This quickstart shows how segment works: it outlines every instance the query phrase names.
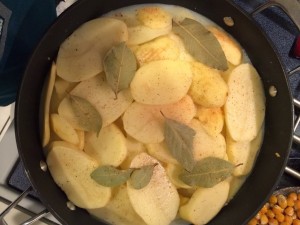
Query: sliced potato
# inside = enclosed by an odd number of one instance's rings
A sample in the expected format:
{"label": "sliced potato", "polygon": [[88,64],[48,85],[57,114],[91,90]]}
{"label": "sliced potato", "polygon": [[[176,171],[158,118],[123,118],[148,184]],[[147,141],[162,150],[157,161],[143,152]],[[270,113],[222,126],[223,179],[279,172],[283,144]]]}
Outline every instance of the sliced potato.
{"label": "sliced potato", "polygon": [[179,50],[175,42],[171,39],[165,36],[163,36],[146,43],[139,46],[134,50],[134,52],[138,61],[140,65],[153,61],[169,59],[167,60],[175,60],[178,58],[179,54]]}
{"label": "sliced potato", "polygon": [[164,163],[169,164],[178,164],[178,161],[171,155],[170,151],[167,146],[165,142],[163,141],[164,142],[150,144],[146,144],[146,146],[147,150],[150,155],[158,160],[159,160]]}
{"label": "sliced potato", "polygon": [[214,136],[218,135],[223,130],[224,122],[224,117],[223,112],[221,108],[214,108],[198,107],[197,110],[197,116],[203,127],[209,135]]}
{"label": "sliced potato", "polygon": [[227,201],[228,202],[233,199],[236,194],[240,189],[241,187],[244,183],[247,178],[247,176],[241,176],[239,177],[231,177],[230,180],[230,188]]}
{"label": "sliced potato", "polygon": [[128,195],[133,207],[137,213],[148,225],[169,225],[172,220],[176,217],[179,206],[180,201],[179,196],[175,187],[170,181],[167,176],[165,171],[161,164],[155,159],[145,153],[141,153],[134,158],[132,162],[131,167],[136,168],[146,165],[150,165],[157,164],[154,168],[153,174],[151,179],[148,185],[141,189],[135,189],[131,186],[130,182],[127,182],[127,187]]}
{"label": "sliced potato", "polygon": [[126,24],[123,21],[111,18],[102,17],[86,22],[77,29],[64,41],[59,50],[57,58],[57,72],[60,77],[70,82],[76,82],[88,79],[98,74],[103,71],[103,66],[102,62],[108,50],[118,43],[128,40],[128,33]]}
{"label": "sliced potato", "polygon": [[207,29],[214,34],[215,38],[216,37],[222,48],[226,57],[227,61],[234,65],[238,65],[241,63],[242,59],[242,50],[239,44],[231,37],[226,33],[220,29],[216,27],[212,26],[207,27]]}
{"label": "sliced potato", "polygon": [[105,207],[94,209],[89,209],[88,212],[92,215],[100,219],[102,219],[110,223],[110,224],[119,225],[146,225],[146,224],[141,218],[134,210],[128,197],[126,185],[121,185],[123,186],[118,187],[114,196],[113,197]]}
{"label": "sliced potato", "polygon": [[[128,89],[123,90],[119,92],[117,98],[116,97],[114,92],[106,82],[104,76],[99,75],[78,84],[72,91],[71,94],[81,97],[87,100],[97,109],[100,114],[102,118],[102,127],[104,127],[115,121],[118,117],[119,118],[131,103],[133,100],[130,93]],[[77,129],[82,129],[78,124],[70,102],[65,98],[60,104],[58,109],[58,113],[69,121],[70,124]]]}
{"label": "sliced potato", "polygon": [[103,128],[102,128],[98,136],[95,132],[87,132],[85,138],[85,142],[84,151],[93,158],[96,159],[99,165],[111,165],[117,167],[123,162],[127,155],[126,139],[120,129],[114,124],[111,124]]}
{"label": "sliced potato", "polygon": [[169,163],[168,165],[167,163],[166,171],[168,176],[171,181],[176,187],[177,188],[182,188],[186,189],[191,188],[190,186],[186,184],[182,181],[179,179],[179,175],[184,169],[184,168],[177,164],[175,164]]}
{"label": "sliced potato", "polygon": [[77,132],[78,137],[79,139],[79,143],[77,145],[78,149],[82,150],[84,149],[85,141],[85,132],[80,130],[76,130]]}
{"label": "sliced potato", "polygon": [[184,44],[181,38],[172,32],[171,31],[168,35],[168,37],[176,43],[176,45],[179,49],[179,60],[190,62],[196,61],[195,60],[189,53],[186,49]]}
{"label": "sliced potato", "polygon": [[52,130],[53,130],[55,134],[63,140],[72,144],[77,145],[79,144],[79,138],[77,133],[75,129],[69,124],[67,120],[57,114],[51,114],[50,118]]}
{"label": "sliced potato", "polygon": [[194,101],[198,104],[204,107],[221,107],[225,104],[228,92],[228,87],[224,80],[223,80],[219,71],[209,67],[197,62],[193,62],[193,71],[194,75],[193,80],[189,93]]}
{"label": "sliced potato", "polygon": [[182,218],[194,224],[201,225],[207,224],[221,209],[225,205],[228,195],[230,186],[227,181],[223,181],[211,188],[201,188],[197,189],[187,204],[180,207],[179,213]]}
{"label": "sliced potato", "polygon": [[68,93],[70,93],[73,88],[79,83],[75,82],[71,83],[67,81],[66,81],[59,77],[58,76],[55,82],[55,91],[60,102]]}
{"label": "sliced potato", "polygon": [[265,112],[265,98],[264,91],[261,80],[257,72],[254,67],[250,64],[241,64],[233,70],[230,74],[228,78],[228,97],[226,103],[224,107],[225,119],[227,130],[232,138],[236,141],[250,141],[254,139],[257,135],[262,126],[264,120]]}
{"label": "sliced potato", "polygon": [[145,104],[159,105],[175,103],[181,99],[186,95],[191,84],[193,75],[189,63],[183,61],[162,60],[151,62],[139,68],[134,77],[130,85],[131,93],[134,99],[138,102]]}
{"label": "sliced potato", "polygon": [[226,154],[226,144],[225,139],[222,134],[218,134],[217,136],[211,136],[207,133],[206,132],[202,125],[200,121],[196,119],[193,119],[190,124],[190,127],[194,129],[196,133],[193,144],[193,152],[195,160],[199,160],[210,156],[215,157],[221,158],[222,159],[226,159],[227,155]]}
{"label": "sliced potato", "polygon": [[137,19],[144,24],[144,25],[154,29],[163,28],[168,27],[172,25],[172,17],[170,14],[160,7],[152,6],[146,6],[148,7],[144,7],[137,10]]}
{"label": "sliced potato", "polygon": [[227,149],[228,160],[235,165],[239,165],[234,169],[234,173],[232,173],[236,176],[241,176],[249,174],[254,166],[255,161],[261,146],[263,138],[263,129],[261,129],[261,130],[258,134],[255,139],[251,141],[237,142],[232,139],[229,135],[226,137]]}
{"label": "sliced potato", "polygon": [[53,61],[50,72],[44,84],[42,92],[40,114],[40,131],[42,143],[43,148],[44,147],[49,143],[50,139],[50,105],[55,81],[56,77],[56,66],[54,62]]}
{"label": "sliced potato", "polygon": [[51,148],[47,157],[47,164],[50,172],[54,180],[57,184],[66,194],[70,201],[72,201],[76,206],[89,209],[93,208],[97,208],[105,206],[109,202],[111,195],[111,188],[105,187],[100,185],[93,180],[90,175],[98,166],[97,162],[82,151],[65,142],[53,142]]}

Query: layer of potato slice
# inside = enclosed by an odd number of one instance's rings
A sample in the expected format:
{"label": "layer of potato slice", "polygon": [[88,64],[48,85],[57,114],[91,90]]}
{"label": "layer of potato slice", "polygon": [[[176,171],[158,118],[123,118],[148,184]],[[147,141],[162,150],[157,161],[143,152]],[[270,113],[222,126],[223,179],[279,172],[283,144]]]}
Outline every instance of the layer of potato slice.
{"label": "layer of potato slice", "polygon": [[159,105],[175,103],[184,97],[187,93],[190,87],[192,80],[193,75],[190,64],[186,62],[182,61],[163,60],[159,60],[148,63],[138,69],[131,83],[130,87],[132,96],[136,101],[144,104]]}
{"label": "layer of potato slice", "polygon": [[92,158],[85,153],[67,142],[60,141],[58,142],[53,142],[50,148],[47,158],[47,164],[50,172],[53,178],[56,183],[66,194],[69,200],[73,202],[76,206],[89,209],[93,208],[97,208],[105,206],[109,201],[111,197],[111,188],[105,187],[100,185],[93,180],[89,175],[98,167],[98,163]]}
{"label": "layer of potato slice", "polygon": [[47,77],[43,87],[41,100],[40,112],[39,116],[40,122],[40,131],[42,143],[43,148],[44,147],[49,143],[50,139],[50,110],[51,106],[50,105],[53,91],[56,77],[56,66],[54,62],[53,62],[51,66],[50,72]]}
{"label": "layer of potato slice", "polygon": [[180,201],[178,193],[174,185],[170,181],[163,167],[157,160],[145,153],[141,153],[134,158],[130,167],[137,168],[141,167],[145,165],[150,165],[157,164],[154,168],[153,174],[151,179],[147,186],[141,189],[135,189],[131,186],[130,182],[127,182],[127,187],[128,195],[133,207],[139,216],[149,225],[169,225],[172,220],[176,217]]}
{"label": "layer of potato slice", "polygon": [[161,37],[157,38],[150,42],[148,42],[137,47],[134,51],[135,54],[138,61],[140,65],[153,61],[169,59],[167,60],[176,60],[179,56],[179,50],[175,42],[171,39],[166,36]]}
{"label": "layer of potato slice", "polygon": [[171,181],[176,187],[177,188],[182,188],[187,189],[191,188],[190,186],[186,184],[182,181],[179,179],[179,175],[184,169],[183,167],[177,164],[168,163],[166,167],[166,171],[168,176]]}
{"label": "layer of potato slice", "polygon": [[124,135],[120,129],[114,124],[111,124],[103,128],[102,128],[98,136],[95,132],[87,132],[85,138],[85,142],[84,151],[90,156],[96,160],[101,165],[109,165],[117,167],[123,162],[127,155],[126,139],[125,139]]}
{"label": "layer of potato slice", "polygon": [[205,130],[202,125],[200,121],[196,119],[193,119],[190,124],[189,124],[191,128],[195,130],[196,134],[194,138],[193,145],[193,152],[195,160],[199,160],[210,156],[215,157],[221,158],[222,159],[226,159],[227,155],[226,154],[226,144],[225,139],[222,134],[219,134],[215,136],[210,136]]}
{"label": "layer of potato slice", "polygon": [[187,204],[180,207],[179,213],[182,218],[194,224],[201,225],[207,224],[221,209],[225,205],[228,195],[230,186],[228,181],[223,181],[211,188],[200,188],[196,190]]}
{"label": "layer of potato slice", "polygon": [[126,185],[121,185],[123,186],[118,187],[113,197],[105,207],[94,209],[89,209],[88,212],[92,215],[98,218],[106,221],[112,224],[117,225],[146,225],[146,224],[141,218],[134,210],[132,206],[127,193],[127,189]]}
{"label": "layer of potato slice", "polygon": [[145,6],[147,7],[140,8],[137,10],[137,14],[136,15],[137,19],[145,25],[149,27],[154,29],[163,28],[170,26],[172,23],[172,16],[166,11],[163,8],[155,6]]}
{"label": "layer of potato slice", "polygon": [[221,76],[221,73],[217,70],[204,65],[204,64],[195,61],[192,65],[194,75],[193,77],[193,81],[190,88],[189,93],[194,101],[196,103],[204,107],[221,107],[225,104],[228,92],[228,88],[226,83]]}
{"label": "layer of potato slice", "polygon": [[163,141],[164,142],[150,144],[146,144],[147,151],[151,156],[164,163],[169,164],[178,164],[178,161],[172,156],[170,151],[167,146],[165,142]]}
{"label": "layer of potato slice", "polygon": [[57,58],[57,72],[59,76],[68,81],[72,82],[76,82],[88,79],[98,74],[103,70],[103,66],[102,62],[108,50],[118,43],[128,40],[128,33],[126,24],[123,21],[111,18],[102,17],[87,22],[82,25],[63,42],[59,50]]}
{"label": "layer of potato slice", "polygon": [[224,107],[225,119],[227,130],[232,138],[236,141],[250,141],[254,139],[257,135],[262,126],[264,120],[265,112],[265,100],[264,91],[261,80],[257,72],[254,67],[250,64],[242,64],[232,70],[232,71],[229,75],[227,83],[228,85],[228,97],[226,103]]}
{"label": "layer of potato slice", "polygon": [[203,127],[206,131],[206,132],[212,136],[214,136],[218,135],[222,131],[224,124],[224,117],[223,112],[221,108],[214,108],[198,107],[197,110],[197,116]]}
{"label": "layer of potato slice", "polygon": [[226,138],[227,150],[228,160],[235,165],[239,165],[234,169],[234,173],[232,173],[236,176],[241,176],[249,174],[254,166],[255,161],[261,146],[263,138],[263,129],[261,129],[256,137],[251,141],[240,141],[236,142],[228,135]]}
{"label": "layer of potato slice", "polygon": [[77,145],[79,144],[79,139],[78,134],[74,128],[70,125],[68,121],[59,115],[57,114],[51,114],[50,116],[51,126],[54,133],[63,140],[72,144]]}
{"label": "layer of potato slice", "polygon": [[[119,118],[131,103],[133,100],[130,93],[128,89],[120,91],[116,99],[115,94],[111,88],[107,83],[104,78],[103,74],[101,74],[82,82],[75,87],[71,92],[71,94],[81,97],[89,101],[98,111],[102,118],[102,126],[104,127],[115,121],[118,117]],[[77,129],[81,129],[81,127],[79,126],[71,105],[66,97],[59,106],[58,111],[59,114],[64,117]]]}

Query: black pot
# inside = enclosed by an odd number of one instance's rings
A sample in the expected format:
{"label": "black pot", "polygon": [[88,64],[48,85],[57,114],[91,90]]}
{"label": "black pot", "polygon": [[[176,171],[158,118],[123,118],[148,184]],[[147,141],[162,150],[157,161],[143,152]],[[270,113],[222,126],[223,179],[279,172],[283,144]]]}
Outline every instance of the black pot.
{"label": "black pot", "polygon": [[[266,98],[265,132],[263,144],[254,169],[249,177],[232,201],[226,206],[221,211],[208,225],[237,225],[246,224],[249,219],[253,217],[274,189],[282,174],[288,158],[293,132],[293,106],[288,83],[278,57],[266,37],[251,18],[242,12],[229,0],[162,0],[158,1],[146,0],[142,3],[156,3],[173,4],[185,7],[195,11],[211,19],[235,37],[246,51],[255,67],[261,76],[263,82]],[[39,112],[40,98],[43,84],[52,62],[55,58],[60,45],[78,26],[87,21],[117,8],[141,3],[142,2],[137,0],[128,0],[124,1],[116,0],[105,1],[97,0],[80,0],[71,7],[56,20],[40,42],[33,54],[24,75],[18,96],[16,107],[15,120],[16,138],[20,156],[22,160],[29,178],[44,204],[61,223],[72,225],[95,225],[106,224],[92,217],[84,210],[78,208],[73,211],[67,208],[67,197],[54,182],[49,172],[41,170],[40,162],[45,160],[40,139],[39,128]],[[228,16],[233,17],[235,24],[231,27],[224,24],[223,18]],[[271,86],[277,87],[277,94],[274,98],[268,92]]]}

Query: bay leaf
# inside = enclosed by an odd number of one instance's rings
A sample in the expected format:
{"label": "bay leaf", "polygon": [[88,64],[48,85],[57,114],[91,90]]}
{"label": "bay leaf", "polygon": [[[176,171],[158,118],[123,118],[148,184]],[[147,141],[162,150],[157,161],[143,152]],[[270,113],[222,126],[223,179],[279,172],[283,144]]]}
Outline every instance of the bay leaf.
{"label": "bay leaf", "polygon": [[187,171],[191,171],[193,168],[195,164],[194,156],[193,155],[193,143],[194,137],[196,133],[193,129],[188,126],[171,119],[165,118],[164,132],[165,138],[165,142],[168,148],[173,156]]}
{"label": "bay leaf", "polygon": [[91,178],[97,182],[99,184],[103,186],[110,187],[115,187],[120,185],[124,183],[129,179],[131,174],[134,169],[120,170],[112,166],[103,166],[99,167],[91,173]]}
{"label": "bay leaf", "polygon": [[133,188],[137,189],[141,189],[146,186],[150,181],[153,174],[154,167],[157,165],[155,164],[151,165],[144,166],[138,169],[136,169],[132,172],[129,182],[130,180],[130,184],[134,187]]}
{"label": "bay leaf", "polygon": [[213,68],[225,71],[228,67],[226,58],[221,46],[215,36],[209,31],[199,22],[189,18],[185,18],[182,22],[173,21],[173,32],[179,36],[182,40],[184,44],[187,51],[198,61],[204,64]]}
{"label": "bay leaf", "polygon": [[98,135],[102,127],[102,118],[98,111],[96,109],[90,102],[85,99],[78,96],[73,95],[69,95],[68,97],[70,101],[72,109],[79,125],[83,130],[96,132]]}
{"label": "bay leaf", "polygon": [[208,157],[198,161],[197,161],[194,167],[191,171],[184,171],[179,175],[179,179],[180,179],[185,183],[191,186],[196,187],[194,186],[200,187],[209,188],[214,186],[215,185],[231,176],[235,167],[234,165],[227,161],[219,158],[213,157]]}
{"label": "bay leaf", "polygon": [[137,69],[137,62],[134,53],[126,46],[125,42],[121,42],[121,43],[111,48],[105,56],[103,64],[106,77],[108,83],[117,96],[118,92],[129,87],[129,85],[133,78]]}

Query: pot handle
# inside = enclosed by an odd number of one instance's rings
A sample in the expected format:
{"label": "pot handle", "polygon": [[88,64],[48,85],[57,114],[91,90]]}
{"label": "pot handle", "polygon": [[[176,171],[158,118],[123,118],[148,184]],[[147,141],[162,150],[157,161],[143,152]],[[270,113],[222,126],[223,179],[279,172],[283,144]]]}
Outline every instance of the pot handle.
{"label": "pot handle", "polygon": [[252,11],[252,15],[254,15],[270,7],[275,6],[280,7],[291,19],[297,27],[300,32],[300,4],[299,0],[269,0],[264,4],[255,9],[253,13]]}

